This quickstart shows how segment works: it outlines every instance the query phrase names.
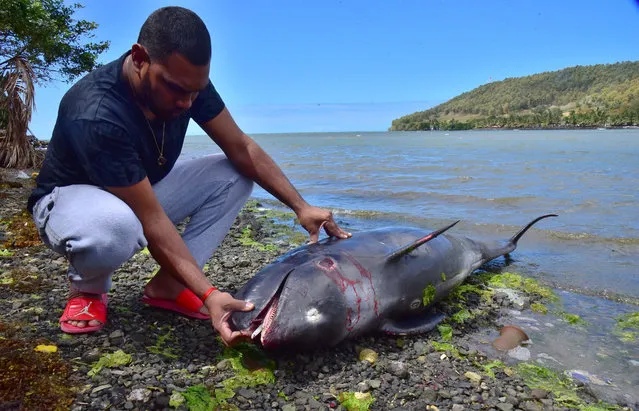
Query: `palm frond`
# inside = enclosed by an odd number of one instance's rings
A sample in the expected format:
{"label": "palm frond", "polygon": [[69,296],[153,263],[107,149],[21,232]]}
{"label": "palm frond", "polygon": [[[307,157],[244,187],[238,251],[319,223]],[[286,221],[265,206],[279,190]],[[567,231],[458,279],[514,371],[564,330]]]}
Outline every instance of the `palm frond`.
{"label": "palm frond", "polygon": [[35,93],[34,83],[35,73],[28,61],[19,55],[6,61],[0,68],[0,112],[2,112],[0,127],[4,128],[0,134],[0,167],[14,168],[37,167],[43,155],[37,153],[27,134],[28,128],[35,105],[34,97]]}

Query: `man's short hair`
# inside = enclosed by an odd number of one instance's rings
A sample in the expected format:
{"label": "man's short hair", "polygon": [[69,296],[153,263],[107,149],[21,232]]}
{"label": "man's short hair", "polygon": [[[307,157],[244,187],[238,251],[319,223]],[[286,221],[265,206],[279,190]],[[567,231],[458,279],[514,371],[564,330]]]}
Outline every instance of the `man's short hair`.
{"label": "man's short hair", "polygon": [[210,62],[211,55],[211,41],[209,32],[201,18],[191,10],[175,6],[159,8],[149,16],[141,28],[137,42],[146,48],[151,58],[165,61],[172,53],[177,53],[185,57],[193,65],[204,65]]}

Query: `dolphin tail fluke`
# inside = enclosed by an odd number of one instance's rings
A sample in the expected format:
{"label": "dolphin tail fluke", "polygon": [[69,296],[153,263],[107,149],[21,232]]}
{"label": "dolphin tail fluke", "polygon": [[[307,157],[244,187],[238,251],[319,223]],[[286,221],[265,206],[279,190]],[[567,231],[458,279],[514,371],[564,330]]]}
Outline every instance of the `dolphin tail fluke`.
{"label": "dolphin tail fluke", "polygon": [[550,217],[556,217],[559,215],[555,214],[546,214],[535,219],[523,228],[509,240],[509,242],[516,246],[518,241],[534,224],[543,219]]}
{"label": "dolphin tail fluke", "polygon": [[550,217],[554,217],[559,216],[556,214],[546,214],[538,217],[529,223],[510,239],[506,241],[501,241],[498,246],[482,245],[482,254],[483,258],[481,264],[486,263],[497,257],[507,255],[516,249],[517,243],[520,239],[534,224],[543,219]]}
{"label": "dolphin tail fluke", "polygon": [[434,329],[446,316],[440,313],[430,311],[427,315],[408,318],[401,321],[395,321],[389,320],[383,324],[380,328],[383,332],[393,335],[414,335],[428,332]]}
{"label": "dolphin tail fluke", "polygon": [[461,220],[457,220],[457,221],[445,227],[432,232],[424,237],[417,240],[390,253],[386,258],[387,261],[393,261],[402,256],[408,254],[420,246],[433,239],[440,235],[451,228],[457,224]]}

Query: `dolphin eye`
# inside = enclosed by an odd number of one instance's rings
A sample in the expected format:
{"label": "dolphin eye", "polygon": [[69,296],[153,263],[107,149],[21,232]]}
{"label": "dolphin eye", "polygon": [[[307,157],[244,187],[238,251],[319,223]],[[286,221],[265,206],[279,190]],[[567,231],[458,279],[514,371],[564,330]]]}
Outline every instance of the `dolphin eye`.
{"label": "dolphin eye", "polygon": [[410,307],[411,310],[415,310],[419,308],[420,308],[422,302],[420,299],[416,299],[411,302],[409,307]]}
{"label": "dolphin eye", "polygon": [[318,262],[316,262],[316,265],[323,270],[328,271],[334,269],[336,264],[335,263],[331,258],[326,257],[324,258]]}
{"label": "dolphin eye", "polygon": [[319,322],[321,321],[323,317],[321,313],[317,308],[314,307],[309,309],[306,313],[306,318],[307,322],[314,324]]}

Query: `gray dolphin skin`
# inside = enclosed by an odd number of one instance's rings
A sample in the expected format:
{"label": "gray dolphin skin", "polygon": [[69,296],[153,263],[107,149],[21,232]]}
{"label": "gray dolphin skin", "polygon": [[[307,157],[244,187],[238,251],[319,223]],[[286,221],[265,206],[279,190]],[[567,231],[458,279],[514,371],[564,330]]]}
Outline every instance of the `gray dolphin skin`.
{"label": "gray dolphin skin", "polygon": [[239,290],[233,297],[252,302],[256,308],[249,312],[234,312],[230,318],[231,326],[237,330],[251,331],[253,341],[269,351],[282,349],[304,351],[334,346],[345,340],[379,331],[399,335],[423,333],[430,331],[446,317],[434,310],[433,306],[483,264],[514,251],[521,236],[537,221],[557,214],[547,214],[535,219],[507,241],[485,243],[462,236],[443,234],[458,222],[433,232],[411,227],[393,227],[354,233],[351,239],[327,238],[319,242],[302,246],[290,251],[262,269]]}

